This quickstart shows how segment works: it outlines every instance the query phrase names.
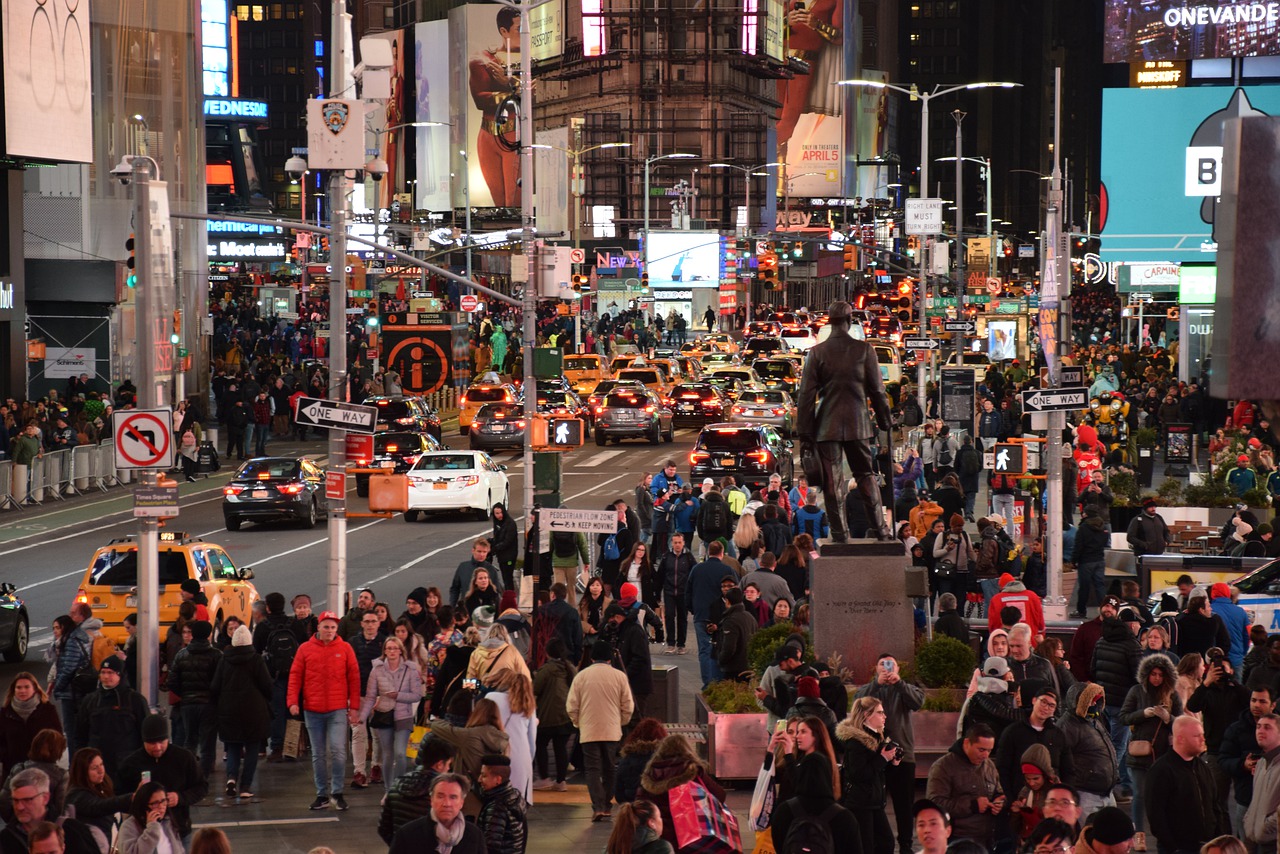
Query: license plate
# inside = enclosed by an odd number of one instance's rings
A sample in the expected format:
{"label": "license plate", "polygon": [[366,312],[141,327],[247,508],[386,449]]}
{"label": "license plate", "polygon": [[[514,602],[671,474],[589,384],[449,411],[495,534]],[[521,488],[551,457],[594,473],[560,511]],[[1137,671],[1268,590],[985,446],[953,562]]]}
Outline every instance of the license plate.
{"label": "license plate", "polygon": [[694,410],[694,406],[690,404],[682,404],[677,408],[682,412],[690,412]]}
{"label": "license plate", "polygon": [[448,488],[447,482],[435,482],[433,485],[433,489],[438,490],[444,490]]}
{"label": "license plate", "polygon": [[725,458],[720,461],[722,466],[728,467],[733,465],[735,461],[733,458]]}
{"label": "license plate", "polygon": [[267,490],[263,489],[261,490],[253,490],[252,495],[253,498],[260,498],[258,499],[266,498],[268,494]]}
{"label": "license plate", "polygon": [[125,602],[125,608],[136,608],[138,603],[137,596],[127,596]]}

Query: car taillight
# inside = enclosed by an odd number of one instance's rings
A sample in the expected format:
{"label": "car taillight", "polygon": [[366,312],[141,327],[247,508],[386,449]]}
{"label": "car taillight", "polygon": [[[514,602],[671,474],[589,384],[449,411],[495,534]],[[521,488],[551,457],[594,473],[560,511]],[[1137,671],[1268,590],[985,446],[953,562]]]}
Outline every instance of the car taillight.
{"label": "car taillight", "polygon": [[741,414],[745,411],[744,407],[740,406],[733,406],[731,411],[735,414]]}
{"label": "car taillight", "polygon": [[467,396],[465,394],[460,398],[459,405],[464,408],[468,402]]}
{"label": "car taillight", "polygon": [[386,445],[385,451],[388,453],[394,453],[399,450],[398,445],[392,444]]}
{"label": "car taillight", "polygon": [[87,593],[84,589],[80,589],[77,593],[76,599],[76,603],[81,604],[88,604],[88,598]]}
{"label": "car taillight", "polygon": [[475,486],[479,481],[479,477],[475,475],[470,475],[468,476],[460,476],[454,479],[456,484],[462,487]]}
{"label": "car taillight", "polygon": [[777,416],[781,416],[785,414],[785,410],[782,408],[775,408],[771,410],[773,415]]}
{"label": "car taillight", "polygon": [[643,409],[647,413],[651,413],[655,412],[655,407],[652,405],[648,405]]}
{"label": "car taillight", "polygon": [[710,454],[704,451],[694,451],[690,453],[690,463],[695,465],[700,462],[704,462],[710,459]]}
{"label": "car taillight", "polygon": [[594,413],[597,415],[601,414],[604,408],[604,407],[597,406],[593,408]]}
{"label": "car taillight", "polygon": [[520,428],[524,428],[526,424],[526,420],[518,420],[514,422],[516,426]]}
{"label": "car taillight", "polygon": [[290,483],[288,484],[284,484],[279,487],[279,491],[285,494],[294,495],[301,493],[304,485],[295,483]]}
{"label": "car taillight", "polygon": [[770,457],[770,452],[766,450],[757,450],[748,452],[746,456],[751,459],[762,464],[768,464]]}
{"label": "car taillight", "polygon": [[237,495],[243,491],[244,487],[240,485],[230,484],[223,489],[224,495],[230,496]]}
{"label": "car taillight", "polygon": [[358,467],[367,467],[371,461],[366,458],[359,458],[354,461]]}
{"label": "car taillight", "polygon": [[405,460],[409,465],[414,465],[420,460],[423,455],[421,454],[414,454],[406,457]]}

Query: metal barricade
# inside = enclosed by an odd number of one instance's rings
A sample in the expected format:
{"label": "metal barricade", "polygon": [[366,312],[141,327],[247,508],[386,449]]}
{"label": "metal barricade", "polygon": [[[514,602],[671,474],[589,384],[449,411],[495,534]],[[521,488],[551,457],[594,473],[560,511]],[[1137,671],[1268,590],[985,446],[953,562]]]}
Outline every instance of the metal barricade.
{"label": "metal barricade", "polygon": [[93,477],[94,483],[100,490],[105,491],[111,486],[122,485],[123,482],[115,468],[115,457],[114,440],[108,440],[100,443],[97,447]]}
{"label": "metal barricade", "polygon": [[44,454],[45,481],[49,496],[58,500],[65,500],[66,494],[74,494],[71,484],[71,449],[64,449]]}
{"label": "metal barricade", "polygon": [[28,504],[32,503],[39,504],[44,502],[46,487],[46,472],[45,457],[42,455],[33,460],[28,468],[29,485],[27,497],[23,502]]}
{"label": "metal barricade", "polygon": [[0,509],[11,508],[21,510],[21,506],[13,495],[12,482],[14,470],[14,465],[12,461],[2,461],[0,465]]}
{"label": "metal barricade", "polygon": [[86,444],[77,446],[71,450],[70,478],[71,482],[70,492],[75,493],[83,492],[89,489],[96,463],[97,449],[94,445]]}

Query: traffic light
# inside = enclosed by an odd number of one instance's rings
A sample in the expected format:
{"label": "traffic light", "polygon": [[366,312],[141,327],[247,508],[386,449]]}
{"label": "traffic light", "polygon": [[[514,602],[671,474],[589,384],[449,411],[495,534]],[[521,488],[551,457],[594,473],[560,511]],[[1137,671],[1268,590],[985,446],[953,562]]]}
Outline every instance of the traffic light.
{"label": "traffic light", "polygon": [[850,243],[846,243],[843,248],[844,257],[843,260],[843,269],[847,272],[851,272],[857,270],[857,247]]}
{"label": "traffic light", "polygon": [[181,310],[174,310],[173,314],[172,329],[170,339],[172,344],[176,345],[181,341]]}
{"label": "traffic light", "polygon": [[582,447],[584,437],[583,420],[576,418],[549,417],[545,415],[538,415],[534,419],[530,436],[533,448],[537,450],[562,451]]}
{"label": "traffic light", "polygon": [[571,275],[571,287],[574,292],[580,294],[589,288],[589,280],[586,275],[578,274]]}
{"label": "traffic light", "polygon": [[126,242],[126,247],[128,254],[126,262],[127,269],[126,282],[128,288],[135,288],[137,284],[136,265],[136,255],[135,253],[136,243],[134,234],[130,234]]}
{"label": "traffic light", "polygon": [[803,254],[804,246],[803,242],[799,241],[791,243],[790,252],[792,258],[801,258]]}
{"label": "traffic light", "polygon": [[649,276],[647,272],[642,273],[640,278],[642,291],[646,293],[649,292]]}
{"label": "traffic light", "polygon": [[759,256],[757,263],[757,277],[765,283],[765,287],[772,289],[777,279],[778,256],[776,252],[771,250]]}
{"label": "traffic light", "polygon": [[1024,445],[1011,443],[998,443],[993,447],[994,459],[994,469],[995,474],[1020,475],[1026,473],[1026,451]]}
{"label": "traffic light", "polygon": [[1014,253],[1014,244],[1010,239],[1006,238],[1002,242],[1002,252],[1005,257],[1012,257]]}

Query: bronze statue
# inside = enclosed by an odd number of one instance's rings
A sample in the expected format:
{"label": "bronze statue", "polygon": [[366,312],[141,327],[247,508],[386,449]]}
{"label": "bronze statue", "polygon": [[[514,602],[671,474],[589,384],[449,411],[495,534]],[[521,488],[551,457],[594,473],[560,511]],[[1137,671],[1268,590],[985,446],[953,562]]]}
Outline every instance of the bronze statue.
{"label": "bronze statue", "polygon": [[879,486],[875,478],[871,442],[876,433],[869,419],[868,402],[874,408],[877,427],[886,433],[890,428],[890,404],[884,388],[876,355],[872,346],[851,336],[852,310],[849,303],[837,300],[829,308],[830,336],[809,350],[798,394],[798,435],[801,441],[802,456],[816,456],[821,473],[821,484],[832,540],[846,543],[845,516],[843,512],[844,486],[839,467],[841,452],[847,460],[871,526],[871,534],[882,540],[892,540],[892,535],[884,520]]}

